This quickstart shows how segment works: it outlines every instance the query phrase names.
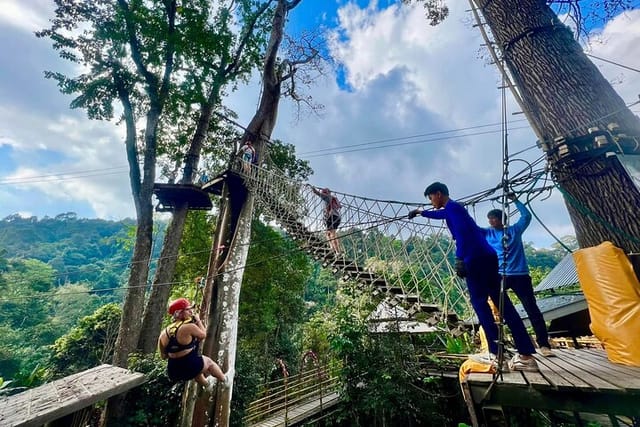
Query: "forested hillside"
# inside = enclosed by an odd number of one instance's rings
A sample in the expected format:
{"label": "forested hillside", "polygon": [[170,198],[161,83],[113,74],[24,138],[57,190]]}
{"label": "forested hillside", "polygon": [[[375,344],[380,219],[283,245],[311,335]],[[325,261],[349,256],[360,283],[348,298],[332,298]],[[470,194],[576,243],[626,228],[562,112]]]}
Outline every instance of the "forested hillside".
{"label": "forested hillside", "polygon": [[78,218],[75,213],[69,212],[50,218],[24,217],[12,215],[0,221],[0,366],[0,377],[13,379],[15,385],[28,386],[41,377],[45,356],[49,353],[48,346],[75,326],[79,319],[94,312],[97,308],[110,302],[120,303],[122,296],[121,288],[126,281],[132,241],[133,220],[115,221]]}
{"label": "forested hillside", "polygon": [[[17,214],[6,217],[0,221],[0,249],[5,250],[3,257],[9,259],[33,259],[45,263],[54,270],[54,281],[57,286],[67,283],[83,282],[92,290],[112,289],[118,287],[125,272],[131,255],[134,221],[129,219],[119,221],[79,218],[72,212],[60,214],[52,218],[23,217]],[[161,241],[163,227],[161,223],[155,240]],[[160,248],[156,248],[153,258],[157,258]]]}

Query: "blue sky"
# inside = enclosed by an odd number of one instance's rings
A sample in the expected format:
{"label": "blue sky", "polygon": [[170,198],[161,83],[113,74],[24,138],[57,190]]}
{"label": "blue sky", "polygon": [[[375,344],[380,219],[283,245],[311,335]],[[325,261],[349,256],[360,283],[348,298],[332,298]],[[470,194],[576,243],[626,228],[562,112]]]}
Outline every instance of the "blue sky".
{"label": "blue sky", "polygon": [[[307,114],[297,117],[293,104],[283,100],[274,136],[292,144],[303,158],[308,158],[315,172],[311,182],[343,192],[381,199],[421,201],[424,187],[434,179],[449,183],[454,199],[495,186],[501,175],[500,133],[428,141],[431,137],[408,138],[400,141],[424,141],[413,144],[340,154],[320,155],[315,150],[400,138],[500,122],[500,83],[496,68],[488,62],[478,30],[472,26],[467,1],[449,0],[450,17],[438,27],[428,26],[421,7],[400,7],[396,1],[303,0],[290,16],[288,29],[295,32],[305,29],[321,29],[330,33],[328,51],[338,66],[309,89],[309,95],[326,107],[319,115]],[[53,9],[49,0],[4,0],[0,13],[0,35],[6,48],[0,51],[0,218],[15,213],[43,217],[74,210],[79,216],[118,219],[135,215],[128,182],[122,128],[115,124],[87,120],[83,111],[69,110],[70,97],[60,94],[53,82],[43,78],[43,70],[72,71],[70,64],[58,59],[48,40],[36,39],[32,31],[45,27]],[[640,10],[633,10],[594,30],[593,42],[588,48],[593,54],[640,69]],[[554,194],[546,200],[533,202],[535,211],[557,235],[574,234],[560,195]],[[626,101],[636,101],[640,92],[640,74],[594,61]],[[226,102],[239,113],[241,123],[248,123],[260,92],[255,79],[229,96]],[[510,143],[512,152],[534,146],[536,138],[522,121],[511,124]],[[552,239],[535,221],[524,236],[538,246],[550,246]],[[484,213],[494,206],[487,204],[477,206],[477,222],[484,224]],[[536,148],[522,154],[530,161],[542,155]],[[509,100],[510,114],[518,110]]]}

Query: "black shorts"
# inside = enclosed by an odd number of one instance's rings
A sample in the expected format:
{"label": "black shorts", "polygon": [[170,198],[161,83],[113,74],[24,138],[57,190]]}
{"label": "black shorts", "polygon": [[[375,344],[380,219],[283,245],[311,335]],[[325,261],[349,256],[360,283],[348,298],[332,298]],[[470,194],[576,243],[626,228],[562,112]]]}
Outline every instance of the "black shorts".
{"label": "black shorts", "polygon": [[329,230],[336,230],[339,226],[341,222],[341,217],[337,215],[332,215],[327,218],[326,217],[325,223],[328,231]]}
{"label": "black shorts", "polygon": [[201,373],[204,367],[204,360],[198,353],[197,349],[193,349],[190,353],[183,357],[175,359],[168,359],[167,372],[170,379],[175,382],[179,381],[190,380],[194,378]]}

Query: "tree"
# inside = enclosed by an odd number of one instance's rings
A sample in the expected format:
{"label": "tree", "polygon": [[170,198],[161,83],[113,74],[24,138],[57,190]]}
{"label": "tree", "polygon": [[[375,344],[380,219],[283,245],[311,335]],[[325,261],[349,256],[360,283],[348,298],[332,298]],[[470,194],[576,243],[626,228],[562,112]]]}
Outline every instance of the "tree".
{"label": "tree", "polygon": [[51,348],[52,352],[49,362],[50,375],[56,378],[62,377],[105,363],[112,357],[118,326],[122,312],[118,305],[113,303],[102,306],[92,314],[80,319],[75,327],[66,334],[55,341]]}
{"label": "tree", "polygon": [[[56,0],[55,17],[50,28],[36,33],[40,37],[50,37],[53,41],[53,47],[60,52],[61,57],[82,65],[90,71],[75,77],[69,77],[59,73],[45,72],[46,77],[56,79],[63,94],[79,94],[70,105],[74,108],[85,108],[91,119],[110,120],[114,115],[114,103],[119,100],[126,129],[125,143],[131,187],[137,218],[136,241],[133,254],[127,292],[125,296],[121,326],[113,363],[125,368],[128,356],[137,343],[141,322],[140,309],[143,305],[151,250],[153,223],[153,209],[151,201],[155,176],[158,141],[158,130],[162,113],[169,95],[179,41],[184,40],[179,30],[181,21],[188,20],[188,16],[177,17],[177,0],[147,2],[120,0],[116,2],[107,0],[78,0],[70,1]],[[144,117],[144,130],[138,135],[137,122]]]}
{"label": "tree", "polygon": [[[237,183],[233,200],[226,204],[221,210],[214,247],[224,246],[230,248],[218,256],[212,257],[209,272],[216,275],[207,279],[207,289],[215,289],[216,293],[212,298],[209,312],[207,336],[203,352],[216,358],[223,369],[234,368],[236,350],[239,301],[241,282],[247,257],[253,211],[253,196],[245,190],[243,195]],[[262,74],[262,92],[257,110],[246,129],[242,142],[256,139],[256,150],[259,158],[264,159],[267,153],[267,145],[276,123],[278,109],[284,83],[292,81],[299,67],[304,64],[314,64],[314,60],[318,58],[318,51],[311,46],[302,49],[295,59],[279,60],[278,53],[283,40],[287,14],[299,4],[301,0],[277,0],[273,11],[271,31],[264,59]],[[218,390],[211,405],[213,416],[208,418],[206,406],[201,403],[195,414],[194,423],[202,425],[208,423],[223,426],[229,425],[231,389]],[[294,99],[298,99],[293,82],[288,87],[287,93]],[[223,191],[223,199],[230,198],[228,184]],[[224,228],[221,224],[234,224]]]}
{"label": "tree", "polygon": [[[71,78],[60,73],[46,72],[45,76],[55,79],[63,93],[79,94],[70,105],[75,108],[85,108],[91,119],[110,120],[114,115],[114,103],[119,101],[126,130],[125,143],[131,189],[137,216],[136,239],[132,258],[128,284],[113,362],[117,366],[126,367],[129,354],[137,346],[141,325],[141,316],[149,270],[153,228],[153,212],[152,199],[157,159],[160,122],[173,85],[174,69],[182,65],[191,40],[185,30],[196,24],[200,15],[188,13],[196,0],[182,2],[179,14],[177,0],[155,0],[147,2],[136,0],[56,0],[55,17],[50,28],[36,33],[40,37],[49,37],[62,57],[83,66],[89,72]],[[121,398],[112,398],[107,407],[106,423],[117,424],[116,418],[121,415]],[[138,133],[137,124],[142,119],[145,129]]]}
{"label": "tree", "polygon": [[[563,195],[581,247],[594,246],[608,239],[628,251],[640,250],[640,225],[635,209],[640,203],[640,192],[619,161],[605,153],[640,154],[636,139],[640,132],[640,119],[627,108],[624,102],[585,54],[569,29],[561,23],[545,0],[528,0],[522,1],[502,0],[490,1],[482,0],[477,2],[498,46],[515,84],[532,127],[537,130],[555,180]],[[609,197],[607,203],[602,203],[602,197],[607,194],[615,195],[621,193],[626,197]]]}
{"label": "tree", "polygon": [[[640,220],[634,209],[640,204],[640,192],[619,161],[606,153],[640,154],[637,142],[640,131],[640,119],[633,114],[591,61],[587,57],[569,29],[560,22],[556,14],[547,3],[558,3],[580,13],[579,1],[515,0],[474,0],[474,5],[482,15],[493,36],[495,44],[515,86],[514,93],[537,136],[544,151],[555,182],[563,195],[581,247],[594,246],[608,239],[628,251],[637,252],[640,248]],[[633,3],[627,0],[610,0],[598,5],[609,17],[616,11],[629,9]],[[443,7],[440,0],[416,0],[423,2],[428,12]],[[584,27],[579,25],[579,31],[584,32]],[[601,199],[608,195],[606,204]],[[614,197],[621,193],[626,197]]]}
{"label": "tree", "polygon": [[[222,2],[216,9],[215,16],[210,17],[205,28],[193,28],[192,47],[193,55],[182,84],[185,89],[185,97],[176,101],[181,105],[176,110],[176,119],[184,123],[184,134],[177,135],[176,140],[188,139],[191,131],[190,144],[178,143],[173,153],[169,152],[170,157],[175,158],[175,170],[181,163],[183,167],[182,184],[190,184],[194,182],[203,146],[212,130],[211,122],[215,110],[220,108],[221,99],[225,88],[248,76],[257,63],[263,43],[261,19],[268,6],[268,1],[254,8],[252,2],[246,0],[241,2]],[[178,251],[188,211],[188,203],[183,203],[174,210],[171,221],[164,239],[162,252],[155,275],[150,297],[145,308],[143,324],[138,347],[144,353],[150,354],[155,351],[158,332],[160,328],[164,311],[171,289],[167,284],[172,281],[176,264]],[[241,28],[236,34],[233,27],[238,25],[233,17],[233,9],[239,9]],[[199,106],[199,112],[192,111],[194,104]],[[203,10],[211,10],[206,1]],[[185,119],[194,117],[193,121]]]}

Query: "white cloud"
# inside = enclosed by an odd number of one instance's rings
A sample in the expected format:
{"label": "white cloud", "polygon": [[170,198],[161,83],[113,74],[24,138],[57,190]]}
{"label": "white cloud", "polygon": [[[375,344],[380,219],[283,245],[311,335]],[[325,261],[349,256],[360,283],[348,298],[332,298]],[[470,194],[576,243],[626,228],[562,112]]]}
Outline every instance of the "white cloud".
{"label": "white cloud", "polygon": [[53,7],[53,2],[45,0],[3,0],[0,9],[0,24],[8,25],[23,31],[32,32],[46,27],[48,22],[48,16],[52,15]]}
{"label": "white cloud", "polygon": [[[321,116],[308,114],[295,123],[293,105],[284,100],[274,136],[296,145],[296,151],[309,159],[315,172],[312,182],[342,192],[383,199],[423,202],[422,192],[429,181],[440,180],[449,183],[454,197],[465,196],[492,187],[500,181],[502,169],[500,133],[482,134],[491,128],[471,129],[463,132],[474,136],[443,139],[435,132],[500,122],[500,85],[497,70],[480,57],[482,40],[476,28],[471,27],[466,2],[450,1],[451,16],[437,27],[428,26],[421,7],[399,7],[394,1],[363,8],[342,0],[338,20],[340,27],[333,35],[331,49],[343,67],[349,91],[337,85],[337,75],[329,75],[310,90],[315,101],[326,106]],[[58,93],[53,82],[42,79],[42,70],[68,68],[43,40],[24,34],[45,26],[53,8],[49,0],[18,1],[5,1],[0,11],[0,31],[12,47],[18,40],[22,56],[11,59],[0,55],[5,73],[0,81],[0,145],[11,147],[2,178],[63,173],[73,177],[73,171],[98,170],[127,164],[120,126],[87,120],[82,113],[68,110],[69,98]],[[47,181],[0,187],[0,216],[24,210],[40,216],[75,210],[81,215],[114,218],[134,215],[127,173],[78,177],[53,183]],[[598,33],[603,43],[591,45],[591,53],[640,68],[640,11],[632,11],[612,21]],[[533,202],[533,209],[554,232],[562,236],[572,230],[562,199],[556,192],[549,200]],[[636,73],[594,60],[608,79],[622,81],[614,87],[625,100],[635,100],[640,92],[640,81]],[[229,97],[229,104],[240,113],[239,123],[247,123],[254,111],[261,87],[256,79]],[[533,146],[536,140],[530,130],[516,128],[527,124],[522,121],[512,123],[509,138],[511,153]],[[319,157],[318,149],[352,146],[356,144],[380,145],[405,144]],[[535,221],[524,238],[546,247],[554,241]],[[485,211],[491,208],[487,203],[476,206],[478,223],[483,224]],[[542,153],[536,148],[518,156],[530,162]],[[524,168],[524,162],[514,162],[510,173]],[[21,34],[12,40],[7,24]],[[519,110],[510,99],[509,113]],[[510,119],[523,120],[521,114]],[[323,22],[335,22],[329,16]],[[422,137],[398,139],[415,135]]]}
{"label": "white cloud", "polygon": [[[295,142],[300,153],[326,147],[341,146],[483,124],[500,122],[500,81],[496,68],[481,57],[482,40],[477,29],[472,27],[464,2],[450,2],[451,16],[442,24],[433,28],[427,25],[421,8],[391,6],[379,12],[375,7],[361,8],[351,2],[339,10],[340,28],[335,31],[332,39],[332,51],[342,64],[350,91],[340,90],[334,83],[314,89],[314,97],[327,107],[328,112],[323,118],[306,120],[294,127],[283,125],[282,120],[276,130],[277,135],[286,141]],[[312,181],[339,191],[382,199],[421,200],[424,187],[433,180],[441,180],[449,184],[455,198],[490,188],[500,182],[502,171],[501,138],[498,133],[469,137],[324,157],[310,157],[316,173]],[[601,31],[607,42],[592,51],[638,68],[639,53],[640,10],[616,18]],[[557,192],[551,198],[532,201],[532,208],[557,237],[574,233],[563,200]],[[510,118],[509,149],[511,153],[534,147],[536,138],[530,130],[516,128],[527,127],[522,115],[510,116],[519,110],[508,93]],[[640,78],[628,71],[616,89],[626,101],[638,97]],[[554,240],[535,220],[525,237],[540,246],[549,246]],[[510,174],[526,168],[526,164],[542,156],[541,150],[534,148],[516,156],[523,159],[510,165]],[[485,224],[484,213],[493,207],[485,203],[474,207],[478,223]],[[600,66],[608,79],[621,73],[619,68]]]}

